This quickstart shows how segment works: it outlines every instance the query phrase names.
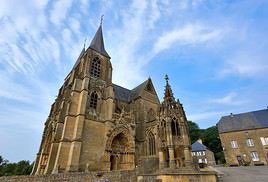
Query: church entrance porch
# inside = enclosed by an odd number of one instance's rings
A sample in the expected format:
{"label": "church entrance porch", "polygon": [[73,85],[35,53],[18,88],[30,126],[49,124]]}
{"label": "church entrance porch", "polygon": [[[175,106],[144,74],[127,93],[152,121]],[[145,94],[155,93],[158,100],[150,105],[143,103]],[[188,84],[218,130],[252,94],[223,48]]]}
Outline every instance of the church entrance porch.
{"label": "church entrance porch", "polygon": [[120,170],[130,170],[134,169],[134,141],[132,136],[131,136],[126,128],[124,128],[118,129],[118,128],[113,131],[111,135],[108,139],[106,145],[106,153],[108,157],[106,162],[110,165],[108,169],[111,171]]}

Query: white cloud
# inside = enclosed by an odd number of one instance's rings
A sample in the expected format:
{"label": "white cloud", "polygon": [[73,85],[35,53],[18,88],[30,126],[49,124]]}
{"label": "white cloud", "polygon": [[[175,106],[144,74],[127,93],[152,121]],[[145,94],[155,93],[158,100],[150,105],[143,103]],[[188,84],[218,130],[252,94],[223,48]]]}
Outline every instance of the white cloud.
{"label": "white cloud", "polygon": [[74,0],[59,0],[54,3],[53,8],[50,15],[50,20],[54,25],[59,26],[60,26],[63,20],[65,20],[67,14],[72,5],[73,1]]}
{"label": "white cloud", "polygon": [[84,14],[88,14],[88,13],[90,9],[89,8],[89,2],[91,1],[87,0],[80,0],[80,3],[81,9]]}
{"label": "white cloud", "polygon": [[201,4],[202,4],[204,0],[192,0],[192,3],[191,3],[194,8],[195,6],[195,8]]}
{"label": "white cloud", "polygon": [[172,45],[176,43],[182,45],[193,45],[201,43],[211,42],[213,41],[220,40],[222,36],[223,32],[218,28],[214,28],[206,27],[205,25],[197,24],[188,24],[184,26],[169,32],[164,33],[163,35],[159,37],[157,41],[155,42],[153,50],[153,53],[156,54],[160,53],[160,52],[170,48]]}
{"label": "white cloud", "polygon": [[232,105],[237,105],[243,103],[240,101],[236,100],[237,96],[237,93],[235,92],[231,92],[229,93],[225,96],[218,98],[209,99],[209,103],[219,104]]}
{"label": "white cloud", "polygon": [[223,112],[213,111],[206,111],[208,112],[204,112],[193,114],[188,115],[187,119],[190,120],[191,120],[195,122],[197,122],[201,120],[209,120],[209,119],[222,116]]}
{"label": "white cloud", "polygon": [[[143,61],[139,58],[135,51],[139,48],[139,44],[143,37],[143,33],[147,30],[144,29],[145,20],[144,17],[147,9],[147,5],[146,1],[141,0],[139,1],[133,1],[129,8],[122,11],[120,15],[123,22],[123,26],[112,30],[110,32],[111,35],[107,45],[111,45],[109,43],[113,46],[108,47],[109,52],[112,56],[112,61],[114,70],[113,73],[113,80],[117,83],[128,87],[132,87],[143,79],[143,75],[141,71],[141,65]],[[113,38],[116,37],[116,40]]]}
{"label": "white cloud", "polygon": [[235,54],[225,61],[225,64],[221,71],[220,69],[219,76],[221,77],[225,77],[229,75],[236,75],[244,77],[249,77],[254,78],[267,76],[268,68],[268,54],[264,51],[265,52],[260,51],[256,52],[255,53],[254,48],[251,49],[241,50],[235,53]]}
{"label": "white cloud", "polygon": [[180,0],[179,3],[179,9],[182,10],[186,10],[188,7],[189,0]]}
{"label": "white cloud", "polygon": [[81,34],[80,29],[80,23],[78,19],[74,18],[70,18],[69,20],[69,24],[72,31],[74,35],[79,36],[80,32]]}
{"label": "white cloud", "polygon": [[157,0],[151,0],[150,7],[151,5],[151,13],[149,15],[149,19],[148,24],[149,28],[154,28],[154,26],[156,22],[160,17],[161,14],[159,9],[158,2]]}

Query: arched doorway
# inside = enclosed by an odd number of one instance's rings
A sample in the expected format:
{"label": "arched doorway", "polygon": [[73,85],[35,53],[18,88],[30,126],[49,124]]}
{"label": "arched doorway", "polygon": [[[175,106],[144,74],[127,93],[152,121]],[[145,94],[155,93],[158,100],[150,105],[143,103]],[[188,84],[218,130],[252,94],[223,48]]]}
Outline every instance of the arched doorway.
{"label": "arched doorway", "polygon": [[125,169],[125,165],[123,165],[129,161],[126,160],[128,160],[126,156],[127,154],[128,144],[128,140],[126,136],[122,133],[118,133],[120,134],[116,135],[112,141],[111,148],[111,155],[110,159],[111,165],[111,170],[120,170]]}
{"label": "arched doorway", "polygon": [[106,164],[107,164],[105,168],[108,170],[133,170],[135,167],[135,145],[134,138],[130,133],[129,129],[124,126],[120,127],[118,127],[113,130],[109,135],[109,137],[106,142],[106,151],[104,156],[104,160]]}

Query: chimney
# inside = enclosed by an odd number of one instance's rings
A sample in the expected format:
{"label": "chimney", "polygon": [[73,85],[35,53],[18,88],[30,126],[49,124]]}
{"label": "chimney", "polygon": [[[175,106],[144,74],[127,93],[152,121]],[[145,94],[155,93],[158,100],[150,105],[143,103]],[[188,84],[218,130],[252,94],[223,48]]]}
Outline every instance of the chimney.
{"label": "chimney", "polygon": [[202,144],[202,139],[201,140],[200,138],[196,141]]}

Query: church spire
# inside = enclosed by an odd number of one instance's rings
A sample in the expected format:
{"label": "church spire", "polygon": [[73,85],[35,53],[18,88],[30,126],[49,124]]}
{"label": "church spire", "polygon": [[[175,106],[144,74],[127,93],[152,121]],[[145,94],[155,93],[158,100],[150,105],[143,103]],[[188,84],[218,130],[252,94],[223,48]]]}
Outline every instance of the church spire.
{"label": "church spire", "polygon": [[164,99],[166,99],[173,98],[173,93],[170,85],[169,84],[169,79],[167,73],[165,76],[166,83],[165,90]]}
{"label": "church spire", "polygon": [[106,51],[104,45],[103,35],[102,31],[102,27],[103,15],[101,18],[101,22],[99,27],[93,39],[90,44],[89,48],[90,48],[105,56],[110,58],[109,54]]}

